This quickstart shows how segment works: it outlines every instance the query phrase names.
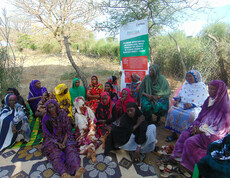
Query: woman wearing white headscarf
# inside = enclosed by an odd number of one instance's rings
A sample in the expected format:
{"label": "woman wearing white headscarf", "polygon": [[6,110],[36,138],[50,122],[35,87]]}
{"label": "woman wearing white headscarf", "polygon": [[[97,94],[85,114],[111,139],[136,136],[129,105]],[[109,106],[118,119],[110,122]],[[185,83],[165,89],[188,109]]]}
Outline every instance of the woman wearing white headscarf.
{"label": "woman wearing white headscarf", "polygon": [[181,133],[188,128],[191,123],[197,118],[201,110],[201,107],[203,104],[208,95],[207,89],[206,85],[202,82],[202,77],[200,73],[196,70],[190,70],[186,75],[186,80],[181,89],[177,97],[174,97],[175,103],[174,101],[174,106],[173,106],[169,109],[168,114],[166,121],[165,127],[168,129],[172,130],[175,132],[171,135],[173,136],[168,136],[166,141],[171,141],[176,139],[177,137],[176,132],[180,134]]}
{"label": "woman wearing white headscarf", "polygon": [[87,155],[87,158],[91,158],[93,163],[97,162],[95,150],[98,145],[97,140],[98,140],[96,136],[96,123],[97,121],[95,116],[92,110],[87,106],[86,107],[85,99],[81,96],[74,99],[74,107],[73,112],[75,116],[76,134],[76,140],[78,144],[80,154]]}

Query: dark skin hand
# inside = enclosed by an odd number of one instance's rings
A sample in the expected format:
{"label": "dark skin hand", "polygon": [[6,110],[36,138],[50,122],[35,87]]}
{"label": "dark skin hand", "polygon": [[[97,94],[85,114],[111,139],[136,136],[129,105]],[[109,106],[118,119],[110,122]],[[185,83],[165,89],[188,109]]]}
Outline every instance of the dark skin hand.
{"label": "dark skin hand", "polygon": [[138,146],[134,154],[133,158],[133,162],[140,162],[141,160],[140,159],[140,155],[141,147]]}
{"label": "dark skin hand", "polygon": [[17,130],[15,126],[13,124],[12,127],[12,131],[14,134],[17,133]]}
{"label": "dark skin hand", "polygon": [[202,134],[203,132],[199,130],[199,127],[195,125],[194,125],[191,131],[190,132],[192,136],[196,135],[197,134]]}
{"label": "dark skin hand", "polygon": [[146,93],[143,93],[143,96],[146,96],[149,101],[157,101],[155,100],[159,99],[159,97],[155,95],[151,95]]}
{"label": "dark skin hand", "polygon": [[143,115],[139,117],[137,121],[137,124],[133,126],[133,131],[140,126],[140,125],[144,120],[145,122],[145,117]]}
{"label": "dark skin hand", "polygon": [[184,106],[186,109],[192,108],[193,107],[192,104],[188,103],[185,103]]}
{"label": "dark skin hand", "polygon": [[56,142],[56,143],[59,147],[61,149],[65,149],[66,145],[66,140],[67,142],[68,135],[66,134],[64,139],[62,143]]}

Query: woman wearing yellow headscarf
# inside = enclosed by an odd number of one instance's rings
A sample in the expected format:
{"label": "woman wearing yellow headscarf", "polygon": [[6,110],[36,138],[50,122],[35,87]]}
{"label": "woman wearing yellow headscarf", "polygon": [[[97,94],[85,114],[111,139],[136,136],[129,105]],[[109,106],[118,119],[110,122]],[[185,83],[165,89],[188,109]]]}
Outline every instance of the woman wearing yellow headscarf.
{"label": "woman wearing yellow headscarf", "polygon": [[71,124],[73,120],[73,116],[71,102],[71,97],[67,87],[66,84],[59,84],[59,85],[55,87],[54,92],[54,94],[60,106],[60,108],[62,108],[66,111],[71,122]]}

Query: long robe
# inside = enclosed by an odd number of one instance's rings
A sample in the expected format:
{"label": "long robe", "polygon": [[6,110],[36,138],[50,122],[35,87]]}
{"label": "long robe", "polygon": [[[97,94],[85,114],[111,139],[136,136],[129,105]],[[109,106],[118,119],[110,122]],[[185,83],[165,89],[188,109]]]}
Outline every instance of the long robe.
{"label": "long robe", "polygon": [[[48,161],[51,162],[55,170],[61,175],[64,173],[67,173],[71,175],[74,175],[76,170],[80,167],[81,161],[79,154],[77,150],[77,144],[72,134],[72,128],[70,124],[68,119],[67,114],[64,110],[59,108],[58,103],[54,100],[50,99],[52,100],[47,101],[46,105],[46,109],[47,113],[43,118],[42,122],[43,126],[43,139],[42,150],[43,154],[47,157]],[[47,106],[51,103],[52,103],[56,106],[58,116],[56,118],[52,117],[48,111]],[[62,143],[64,139],[66,134],[68,135],[67,141],[64,150],[60,149],[56,142]]]}
{"label": "long robe", "polygon": [[[214,102],[210,102],[212,97],[208,97],[204,103],[202,110],[199,115],[197,119],[191,124],[189,128],[182,133],[177,141],[173,152],[171,156],[173,158],[177,158],[182,157],[181,164],[190,170],[193,171],[195,163],[197,163],[202,158],[206,155],[207,149],[209,144],[216,140],[220,139],[227,135],[230,124],[230,108],[229,97],[227,92],[227,88],[224,82],[219,80],[214,80],[209,84],[216,87],[216,94],[214,98]],[[203,133],[192,136],[191,131],[196,124]]]}

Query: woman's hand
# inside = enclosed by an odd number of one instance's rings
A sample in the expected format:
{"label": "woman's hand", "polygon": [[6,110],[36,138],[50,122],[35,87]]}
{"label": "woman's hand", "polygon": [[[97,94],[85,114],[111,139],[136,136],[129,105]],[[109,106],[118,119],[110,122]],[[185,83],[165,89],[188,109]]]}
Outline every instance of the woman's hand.
{"label": "woman's hand", "polygon": [[15,126],[13,124],[12,126],[12,130],[13,134],[17,133],[17,130]]}
{"label": "woman's hand", "polygon": [[145,119],[145,118],[141,116],[141,118],[140,116],[137,120],[137,124],[140,125]]}
{"label": "woman's hand", "polygon": [[190,130],[191,135],[202,134],[204,132],[200,131],[200,130],[198,126],[194,125],[191,131]]}
{"label": "woman's hand", "polygon": [[186,109],[188,109],[193,107],[192,104],[188,103],[184,103],[185,110]]}

